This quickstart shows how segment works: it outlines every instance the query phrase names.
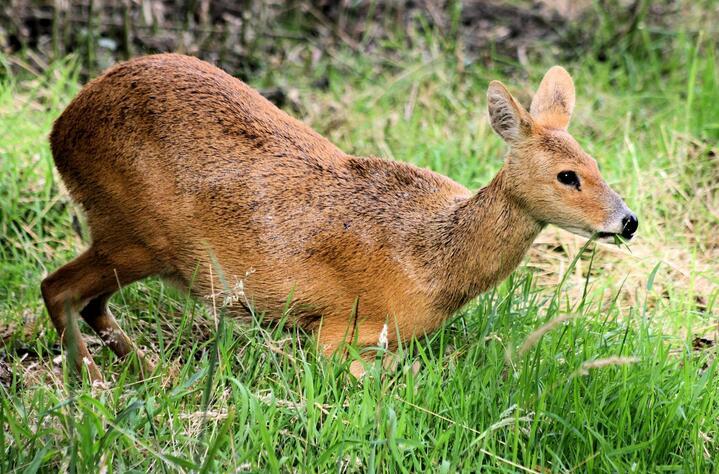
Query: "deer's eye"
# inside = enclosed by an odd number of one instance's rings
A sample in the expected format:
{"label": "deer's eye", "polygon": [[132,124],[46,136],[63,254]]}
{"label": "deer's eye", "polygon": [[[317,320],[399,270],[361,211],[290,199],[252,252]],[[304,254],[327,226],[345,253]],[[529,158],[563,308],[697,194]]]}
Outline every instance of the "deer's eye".
{"label": "deer's eye", "polygon": [[575,172],[571,171],[561,171],[557,176],[558,181],[566,185],[574,187],[578,190],[580,189],[580,182],[578,177]]}

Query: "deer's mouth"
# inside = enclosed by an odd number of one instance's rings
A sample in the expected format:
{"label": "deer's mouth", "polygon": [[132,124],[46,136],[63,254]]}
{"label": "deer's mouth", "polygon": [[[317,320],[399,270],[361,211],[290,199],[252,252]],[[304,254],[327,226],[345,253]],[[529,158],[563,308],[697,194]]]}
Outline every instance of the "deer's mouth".
{"label": "deer's mouth", "polygon": [[620,234],[613,232],[597,232],[596,234],[598,239],[612,239],[616,236],[619,236]]}
{"label": "deer's mouth", "polygon": [[621,233],[604,231],[596,231],[594,230],[576,227],[564,227],[564,229],[577,235],[587,238],[594,238],[598,241],[605,243],[609,243],[618,244],[622,241],[628,240],[627,238],[622,236]]}
{"label": "deer's mouth", "polygon": [[621,233],[609,232],[598,232],[595,234],[598,241],[611,244],[620,245],[627,240],[631,239],[631,237],[627,238],[623,237]]}

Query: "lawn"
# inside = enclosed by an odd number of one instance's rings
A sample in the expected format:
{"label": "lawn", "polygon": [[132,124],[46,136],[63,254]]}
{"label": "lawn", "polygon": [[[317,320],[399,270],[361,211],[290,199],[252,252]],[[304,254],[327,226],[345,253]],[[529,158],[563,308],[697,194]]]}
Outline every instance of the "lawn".
{"label": "lawn", "polygon": [[[589,55],[564,63],[575,79],[578,105],[569,130],[597,161],[607,181],[641,219],[637,236],[624,248],[592,243],[551,227],[543,232],[520,268],[496,289],[475,299],[437,332],[401,348],[396,369],[384,370],[377,364],[358,382],[348,374],[348,361],[325,359],[316,353],[312,337],[291,328],[266,328],[259,320],[247,326],[155,279],[125,287],[111,300],[111,308],[126,331],[158,361],[158,370],[144,381],[86,331],[96,361],[112,384],[102,389],[77,380],[64,363],[58,337],[48,319],[38,290],[41,279],[87,246],[82,215],[69,199],[54,169],[47,139],[51,124],[80,87],[73,58],[52,64],[43,72],[8,73],[21,59],[0,56],[4,70],[0,93],[0,472],[72,471],[89,472],[328,472],[457,472],[643,471],[719,472],[719,381],[715,356],[719,309],[719,72],[716,55],[718,35],[677,28],[655,43],[656,32],[637,35],[631,49],[616,48],[610,61]],[[430,37],[426,48],[386,60],[342,50],[316,65],[295,64],[264,68],[251,83],[258,88],[279,87],[288,92],[285,107],[349,152],[407,161],[441,172],[475,190],[485,185],[501,165],[505,146],[489,127],[485,96],[488,81],[500,78],[525,105],[553,57],[549,55],[531,66],[498,59],[491,63],[467,62]]]}

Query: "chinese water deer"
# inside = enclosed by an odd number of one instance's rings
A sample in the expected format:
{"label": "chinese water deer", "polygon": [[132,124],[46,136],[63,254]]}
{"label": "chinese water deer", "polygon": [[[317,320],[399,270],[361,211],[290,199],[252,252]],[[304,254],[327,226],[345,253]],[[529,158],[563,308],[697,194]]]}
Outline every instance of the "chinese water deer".
{"label": "chinese water deer", "polygon": [[548,70],[527,112],[499,81],[488,85],[488,107],[492,127],[510,147],[503,167],[487,186],[473,193],[445,176],[406,163],[347,155],[307,126],[275,107],[255,90],[208,63],[183,55],[161,54],[132,60],[115,66],[85,86],[57,120],[50,137],[55,164],[72,197],[84,208],[93,241],[89,249],[42,281],[42,295],[53,323],[79,367],[86,366],[93,381],[101,378],[77,327],[78,314],[120,358],[136,349],[107,309],[108,298],[121,287],[152,275],[161,276],[204,298],[221,287],[217,267],[230,283],[242,280],[243,298],[228,308],[235,315],[248,317],[250,305],[270,320],[279,318],[292,294],[291,321],[315,333],[320,347],[329,354],[351,338],[361,347],[375,345],[386,323],[389,345],[433,330],[473,297],[497,284],[515,268],[541,229],[549,223],[585,236],[632,238],[639,221],[602,178],[595,162],[566,131],[576,98],[571,78],[561,66]]}

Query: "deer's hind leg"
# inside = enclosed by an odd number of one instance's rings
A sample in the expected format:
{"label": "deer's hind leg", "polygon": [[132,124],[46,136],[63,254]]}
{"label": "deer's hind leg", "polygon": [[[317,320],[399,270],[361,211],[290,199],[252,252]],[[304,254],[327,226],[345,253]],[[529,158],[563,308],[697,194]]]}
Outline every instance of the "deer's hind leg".
{"label": "deer's hind leg", "polygon": [[108,301],[114,292],[112,291],[102,294],[91,299],[87,304],[79,313],[85,321],[102,340],[121,360],[130,354],[135,353],[138,357],[143,377],[154,370],[154,366],[148,359],[142,350],[139,349],[122,329],[119,325],[108,307]]}
{"label": "deer's hind leg", "polygon": [[77,321],[79,316],[83,317],[88,323],[118,356],[124,357],[134,349],[134,345],[107,310],[107,298],[122,286],[159,272],[159,268],[147,249],[140,245],[95,243],[87,251],[43,280],[41,287],[43,297],[51,319],[75,366],[80,370],[86,365],[91,381],[101,381],[102,377],[90,354],[79,330]]}

